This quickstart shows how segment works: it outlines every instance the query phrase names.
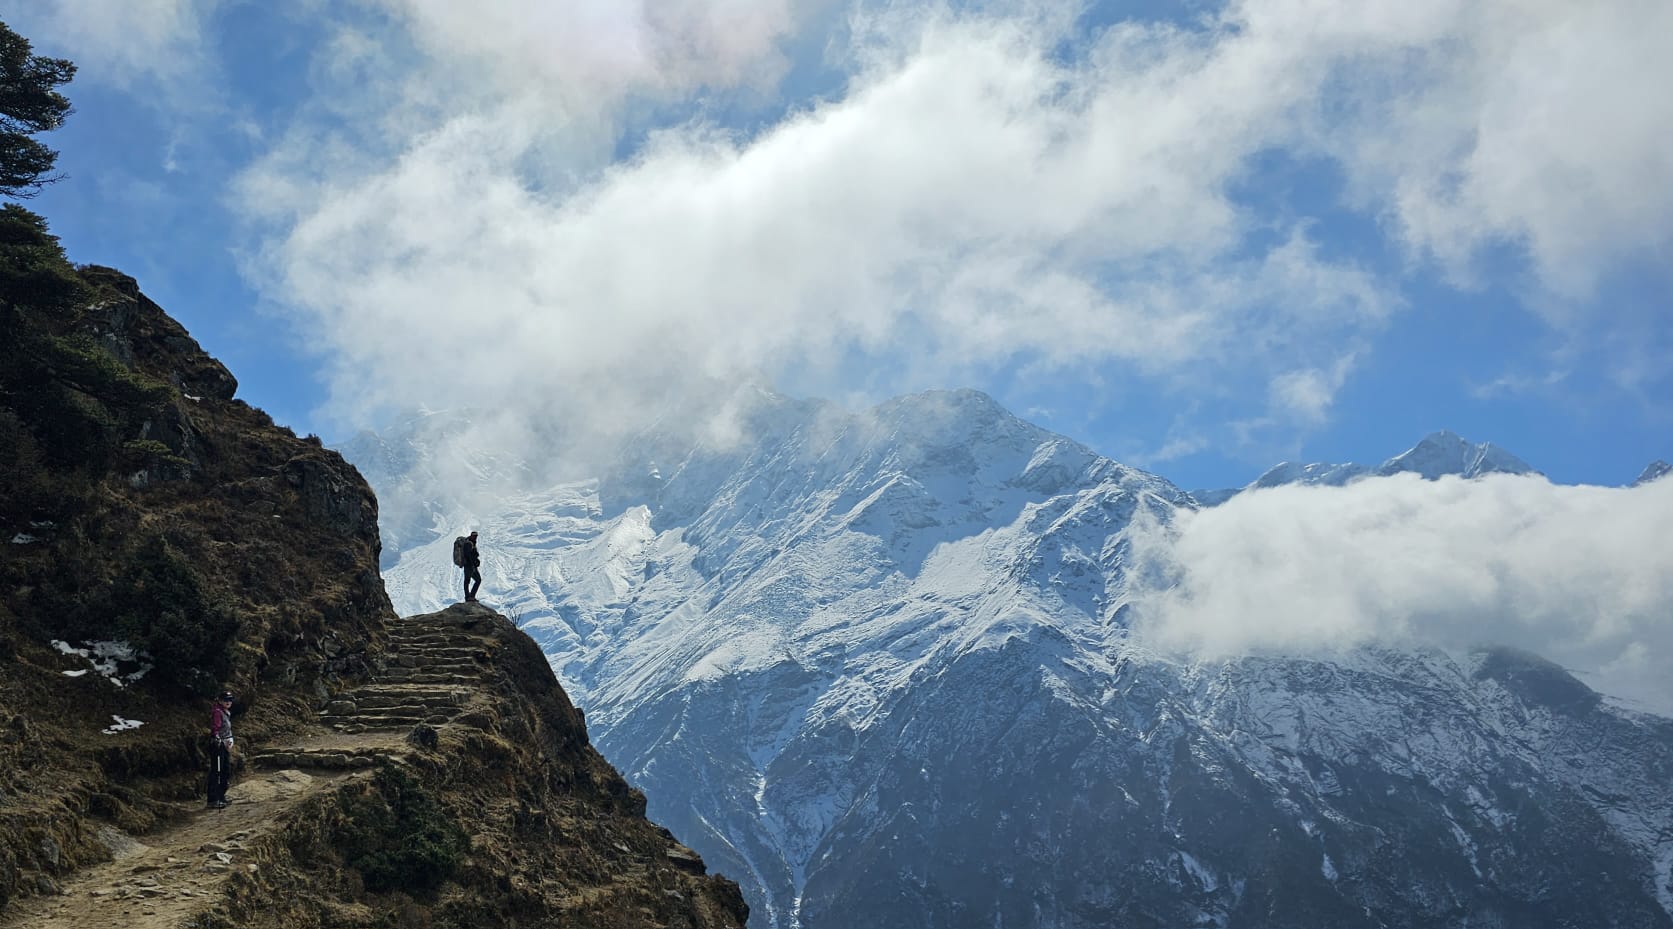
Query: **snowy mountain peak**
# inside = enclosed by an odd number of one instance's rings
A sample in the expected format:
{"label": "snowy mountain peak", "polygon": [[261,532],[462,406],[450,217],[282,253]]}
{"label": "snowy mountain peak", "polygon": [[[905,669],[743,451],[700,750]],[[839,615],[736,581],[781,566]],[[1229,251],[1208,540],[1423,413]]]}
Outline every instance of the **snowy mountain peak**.
{"label": "snowy mountain peak", "polygon": [[1414,472],[1427,479],[1436,479],[1446,474],[1469,478],[1489,473],[1528,474],[1537,472],[1518,457],[1491,443],[1473,444],[1452,431],[1443,430],[1428,435],[1411,449],[1385,462],[1377,471],[1384,475],[1405,472]]}
{"label": "snowy mountain peak", "polygon": [[933,390],[901,396],[879,405],[872,411],[877,420],[906,439],[926,445],[966,445],[976,442],[997,441],[1011,447],[1039,443],[1052,434],[1013,415],[985,392],[969,389]]}
{"label": "snowy mountain peak", "polygon": [[1631,486],[1638,486],[1661,478],[1673,471],[1673,466],[1662,460],[1657,460],[1648,465]]}

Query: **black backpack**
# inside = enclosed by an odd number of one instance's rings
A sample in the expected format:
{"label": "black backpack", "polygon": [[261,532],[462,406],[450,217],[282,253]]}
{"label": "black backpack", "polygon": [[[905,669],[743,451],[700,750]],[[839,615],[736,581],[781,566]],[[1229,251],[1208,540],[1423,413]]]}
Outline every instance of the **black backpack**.
{"label": "black backpack", "polygon": [[453,563],[457,566],[462,567],[466,566],[466,550],[470,540],[464,536],[460,536],[455,539],[453,546]]}

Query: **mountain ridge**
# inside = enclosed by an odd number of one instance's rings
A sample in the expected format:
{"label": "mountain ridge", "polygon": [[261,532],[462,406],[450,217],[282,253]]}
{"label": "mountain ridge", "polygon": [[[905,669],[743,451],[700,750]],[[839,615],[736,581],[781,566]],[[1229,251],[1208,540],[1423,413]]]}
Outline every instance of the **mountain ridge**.
{"label": "mountain ridge", "polygon": [[[955,392],[893,401],[867,413],[834,415],[823,405],[776,406],[761,417],[772,430],[718,445],[653,435],[622,451],[616,471],[515,498],[492,512],[451,511],[452,526],[483,531],[489,595],[519,615],[595,725],[599,744],[699,851],[741,880],[756,916],[771,927],[974,925],[1359,925],[1464,926],[1467,914],[1532,926],[1610,921],[1669,926],[1672,811],[1663,800],[1671,735],[1666,720],[1574,698],[1560,677],[1493,656],[1368,647],[1323,660],[1253,658],[1187,663],[1152,652],[1127,631],[1134,525],[1168,521],[1197,502],[1166,480],[1104,459],[1077,443],[994,411],[991,399]],[[446,602],[457,577],[445,560],[445,529],[435,541],[404,552],[387,579],[399,602]],[[1605,898],[1588,883],[1603,860],[1634,888]],[[1608,763],[1588,767],[1582,746],[1599,732],[1613,733]],[[1572,901],[1554,903],[1512,872],[1531,870]],[[1579,836],[1559,853],[1546,850],[1551,827]],[[1550,808],[1546,826],[1512,811]]]}
{"label": "mountain ridge", "polygon": [[1538,471],[1513,454],[1490,442],[1472,443],[1449,430],[1440,430],[1429,434],[1405,451],[1393,456],[1376,466],[1353,463],[1308,463],[1280,462],[1243,487],[1192,491],[1193,497],[1205,506],[1216,506],[1243,491],[1291,485],[1320,486],[1341,486],[1364,478],[1414,472],[1427,481],[1449,476],[1471,479],[1490,474],[1539,475]]}

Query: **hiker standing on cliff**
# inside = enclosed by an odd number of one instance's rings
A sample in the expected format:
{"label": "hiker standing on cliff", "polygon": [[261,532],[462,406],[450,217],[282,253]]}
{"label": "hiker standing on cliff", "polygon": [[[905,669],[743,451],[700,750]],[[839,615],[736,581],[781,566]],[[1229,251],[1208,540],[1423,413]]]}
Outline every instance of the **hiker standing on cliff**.
{"label": "hiker standing on cliff", "polygon": [[224,691],[214,699],[210,716],[211,762],[208,777],[208,792],[207,809],[223,809],[228,805],[225,797],[230,783],[231,769],[231,751],[234,741],[231,723],[233,695],[230,691]]}
{"label": "hiker standing on cliff", "polygon": [[476,602],[475,595],[481,584],[482,580],[479,570],[480,556],[477,545],[478,532],[472,531],[469,535],[456,538],[453,555],[455,564],[464,570],[464,602]]}

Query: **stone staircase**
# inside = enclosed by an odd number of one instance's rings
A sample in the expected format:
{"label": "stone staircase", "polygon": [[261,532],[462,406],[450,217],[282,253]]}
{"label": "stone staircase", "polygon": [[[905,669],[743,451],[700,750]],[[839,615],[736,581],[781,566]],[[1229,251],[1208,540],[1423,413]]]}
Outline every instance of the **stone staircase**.
{"label": "stone staircase", "polygon": [[322,710],[318,719],[338,736],[312,746],[262,751],[252,755],[251,762],[264,767],[335,769],[371,768],[381,761],[402,763],[411,746],[389,737],[397,733],[410,733],[418,726],[441,727],[458,717],[490,667],[491,642],[465,625],[437,622],[430,616],[421,621],[404,617],[391,623],[384,670],[364,685],[335,697]]}

